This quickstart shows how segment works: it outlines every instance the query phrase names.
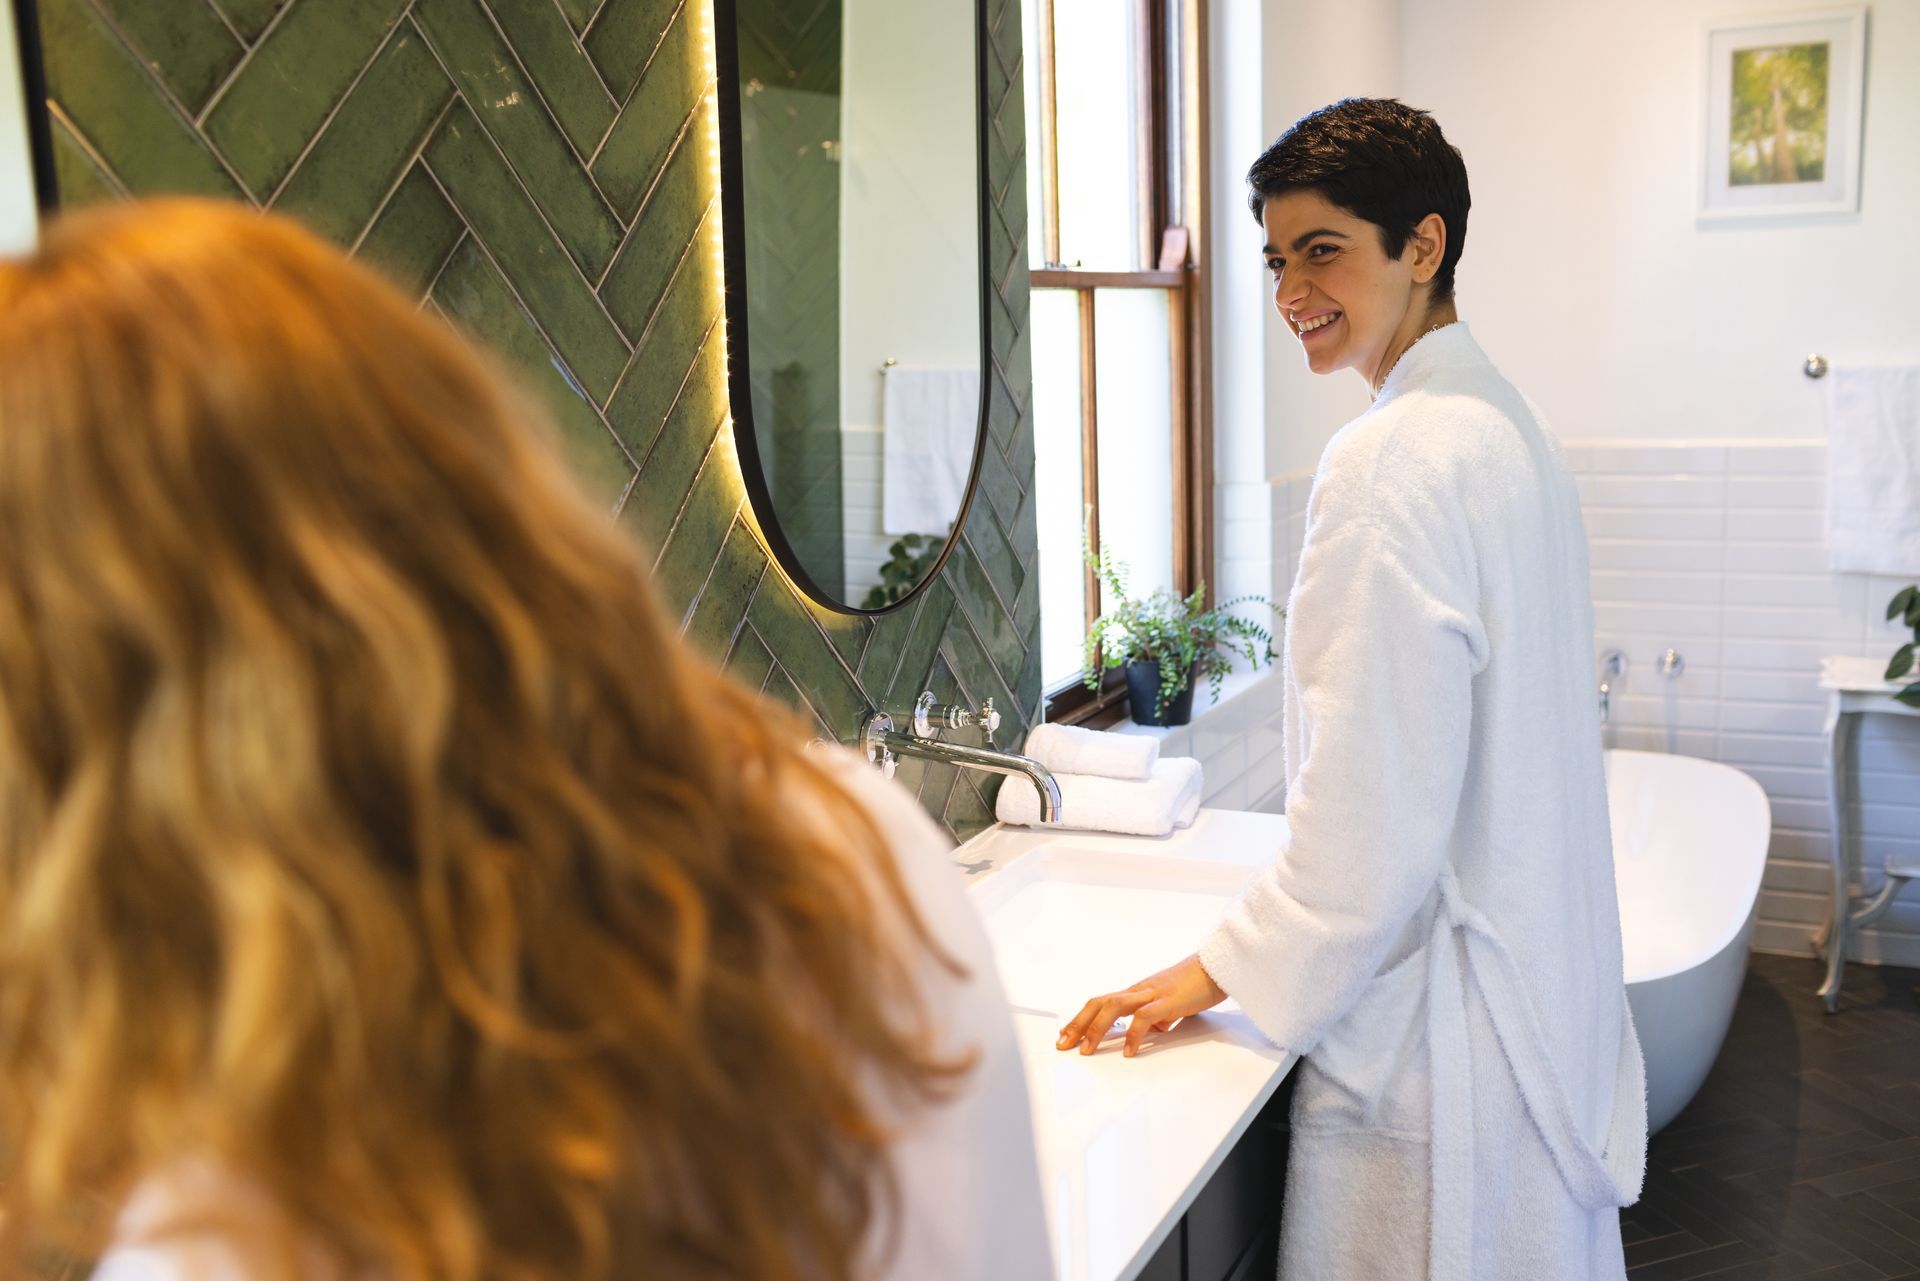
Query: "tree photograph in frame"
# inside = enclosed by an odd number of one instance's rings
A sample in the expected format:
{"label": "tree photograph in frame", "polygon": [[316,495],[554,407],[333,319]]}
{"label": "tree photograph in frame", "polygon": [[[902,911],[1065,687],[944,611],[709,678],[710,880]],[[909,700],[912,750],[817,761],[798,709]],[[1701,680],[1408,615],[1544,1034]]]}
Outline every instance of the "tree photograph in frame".
{"label": "tree photograph in frame", "polygon": [[1699,216],[1701,222],[1742,221],[1855,213],[1858,207],[1859,159],[1863,108],[1867,6],[1860,6],[1714,22],[1708,27]]}

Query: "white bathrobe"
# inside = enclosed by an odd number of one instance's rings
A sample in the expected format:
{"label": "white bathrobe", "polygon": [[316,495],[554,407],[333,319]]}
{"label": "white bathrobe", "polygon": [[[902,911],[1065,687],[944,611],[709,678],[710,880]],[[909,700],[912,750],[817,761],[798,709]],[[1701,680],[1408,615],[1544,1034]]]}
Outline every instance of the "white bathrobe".
{"label": "white bathrobe", "polygon": [[1429,1277],[1437,1281],[1577,1281],[1625,1276],[1616,1208],[1637,1200],[1646,1149],[1643,1065],[1626,1004],[1596,702],[1587,552],[1574,485],[1557,446],[1523,396],[1498,373],[1461,323],[1427,334],[1398,361],[1370,410],[1341,430],[1323,454],[1309,506],[1307,537],[1287,616],[1285,657],[1289,848],[1255,879],[1199,953],[1205,968],[1276,1044],[1301,1053],[1284,1215],[1281,1276],[1291,1281]]}

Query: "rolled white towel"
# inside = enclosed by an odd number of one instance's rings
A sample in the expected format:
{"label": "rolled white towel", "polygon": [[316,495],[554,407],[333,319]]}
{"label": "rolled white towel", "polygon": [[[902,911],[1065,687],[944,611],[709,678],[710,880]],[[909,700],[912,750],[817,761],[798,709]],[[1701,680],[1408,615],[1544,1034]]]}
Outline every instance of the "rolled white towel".
{"label": "rolled white towel", "polygon": [[[1201,801],[1203,774],[1200,762],[1190,758],[1159,759],[1147,780],[1127,780],[1076,774],[1055,774],[1062,798],[1057,826],[1069,829],[1160,837],[1192,823]],[[1011,825],[1040,825],[1037,790],[1023,778],[1009,777],[1002,784],[995,807],[998,820]]]}
{"label": "rolled white towel", "polygon": [[1159,738],[1146,735],[1126,735],[1071,726],[1042,724],[1033,728],[1026,742],[1024,753],[1053,772],[1134,780],[1148,780],[1159,757]]}

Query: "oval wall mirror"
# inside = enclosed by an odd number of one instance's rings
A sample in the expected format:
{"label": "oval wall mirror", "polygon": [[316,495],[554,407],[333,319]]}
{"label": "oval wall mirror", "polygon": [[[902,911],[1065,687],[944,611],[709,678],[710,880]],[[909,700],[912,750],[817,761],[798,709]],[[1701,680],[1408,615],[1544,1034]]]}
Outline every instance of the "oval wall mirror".
{"label": "oval wall mirror", "polygon": [[788,575],[819,604],[844,613],[883,613],[909,601],[940,570],[971,501],[985,421],[987,299],[982,101],[984,0],[715,0],[730,403],[739,458],[756,519]]}

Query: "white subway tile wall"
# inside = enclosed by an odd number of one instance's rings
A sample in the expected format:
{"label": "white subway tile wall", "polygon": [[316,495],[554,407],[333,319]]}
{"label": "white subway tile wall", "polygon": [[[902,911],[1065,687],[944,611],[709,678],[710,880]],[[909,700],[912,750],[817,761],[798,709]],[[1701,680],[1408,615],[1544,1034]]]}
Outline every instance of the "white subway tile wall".
{"label": "white subway tile wall", "polygon": [[[1755,777],[1771,799],[1774,827],[1753,944],[1759,950],[1811,955],[1811,935],[1829,914],[1831,837],[1826,794],[1825,697],[1816,685],[1820,658],[1830,654],[1888,656],[1907,636],[1884,618],[1886,602],[1911,579],[1832,573],[1824,546],[1825,446],[1819,439],[1717,443],[1606,441],[1568,444],[1589,537],[1598,652],[1617,647],[1629,656],[1630,670],[1613,701],[1611,745],[1700,756],[1733,765]],[[1888,856],[1920,862],[1920,721],[1868,716],[1862,720],[1849,807],[1854,836],[1848,858],[1857,893],[1877,887]],[[1297,568],[1311,477],[1300,473],[1271,481],[1276,599],[1284,599]],[[1913,885],[1857,944],[1861,960],[1920,966],[1920,885]],[[1669,647],[1686,658],[1685,672],[1671,681],[1661,675],[1660,658]],[[1284,808],[1277,763],[1267,807]],[[1272,756],[1281,756],[1275,723]]]}

